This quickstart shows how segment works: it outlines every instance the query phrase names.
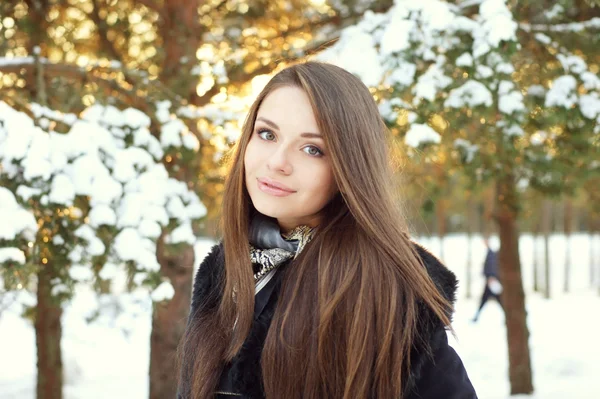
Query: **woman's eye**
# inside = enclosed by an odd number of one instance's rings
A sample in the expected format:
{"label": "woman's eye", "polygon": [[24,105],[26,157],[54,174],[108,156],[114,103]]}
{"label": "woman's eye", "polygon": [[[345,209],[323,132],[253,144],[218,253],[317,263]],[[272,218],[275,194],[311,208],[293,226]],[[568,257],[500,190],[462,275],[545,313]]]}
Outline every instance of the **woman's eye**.
{"label": "woman's eye", "polygon": [[260,130],[258,133],[259,136],[264,140],[272,141],[275,139],[275,135],[271,132],[267,130]]}
{"label": "woman's eye", "polygon": [[303,148],[304,152],[308,154],[309,155],[314,156],[316,157],[321,156],[324,154],[322,152],[318,147],[310,145]]}

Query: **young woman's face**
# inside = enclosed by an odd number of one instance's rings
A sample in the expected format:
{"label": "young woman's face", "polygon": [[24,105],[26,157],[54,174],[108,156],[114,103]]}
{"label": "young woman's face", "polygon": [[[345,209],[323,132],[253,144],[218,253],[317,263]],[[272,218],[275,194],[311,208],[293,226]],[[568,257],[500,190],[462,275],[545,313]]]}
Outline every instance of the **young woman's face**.
{"label": "young woman's face", "polygon": [[258,111],[252,135],[247,147],[244,158],[246,186],[254,207],[261,213],[277,219],[283,231],[288,231],[299,225],[315,226],[319,224],[322,209],[333,197],[337,191],[324,140],[320,133],[308,97],[303,90],[296,87],[282,87],[271,92],[263,101]]}

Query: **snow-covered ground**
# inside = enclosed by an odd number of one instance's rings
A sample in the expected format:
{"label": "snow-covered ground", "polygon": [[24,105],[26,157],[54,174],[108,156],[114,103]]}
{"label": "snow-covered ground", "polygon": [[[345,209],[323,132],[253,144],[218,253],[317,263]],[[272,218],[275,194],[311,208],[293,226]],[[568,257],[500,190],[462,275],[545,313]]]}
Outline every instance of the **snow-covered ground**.
{"label": "snow-covered ground", "polygon": [[[600,399],[600,344],[596,338],[600,329],[600,296],[597,289],[591,289],[589,279],[589,258],[591,254],[587,236],[577,235],[572,238],[572,291],[568,295],[562,292],[565,239],[560,236],[552,236],[550,244],[553,272],[553,299],[547,301],[539,294],[532,293],[532,238],[524,235],[520,244],[527,300],[528,321],[531,334],[530,343],[534,375],[535,399]],[[87,289],[81,287],[72,303],[64,312],[63,349],[66,376],[65,399],[90,399],[111,398],[146,399],[148,392],[148,372],[150,320],[148,312],[138,317],[126,337],[119,329],[109,327],[107,322],[87,325],[82,317],[95,302],[94,295]],[[507,375],[507,354],[504,317],[498,305],[492,301],[486,306],[477,325],[470,322],[477,306],[483,282],[480,272],[485,251],[479,239],[474,239],[473,246],[474,279],[473,284],[474,299],[466,299],[464,282],[460,289],[454,326],[459,340],[452,342],[462,358],[481,399],[505,399],[509,397],[509,387]],[[35,338],[32,326],[10,309],[0,315],[0,398],[5,399],[33,399],[35,395]],[[448,236],[444,244],[445,263],[465,282],[466,246],[465,236]],[[435,253],[439,253],[439,243],[434,239],[418,240]],[[210,246],[205,240],[197,245],[198,258],[202,258]],[[596,238],[594,257],[600,270],[600,240]]]}

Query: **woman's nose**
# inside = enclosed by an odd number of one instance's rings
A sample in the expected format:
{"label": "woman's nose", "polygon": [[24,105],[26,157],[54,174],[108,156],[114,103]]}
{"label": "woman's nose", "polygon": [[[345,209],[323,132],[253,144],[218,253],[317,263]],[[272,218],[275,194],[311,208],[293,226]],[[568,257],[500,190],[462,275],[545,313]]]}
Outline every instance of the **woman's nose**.
{"label": "woman's nose", "polygon": [[281,173],[287,175],[291,174],[293,170],[292,164],[290,162],[289,155],[286,149],[282,146],[270,155],[267,165],[270,170]]}

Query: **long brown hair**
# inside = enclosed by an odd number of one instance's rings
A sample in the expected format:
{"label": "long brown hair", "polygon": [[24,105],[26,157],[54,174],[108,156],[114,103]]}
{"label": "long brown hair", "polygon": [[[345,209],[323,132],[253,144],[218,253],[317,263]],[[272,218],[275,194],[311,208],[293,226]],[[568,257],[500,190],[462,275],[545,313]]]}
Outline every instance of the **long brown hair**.
{"label": "long brown hair", "polygon": [[333,65],[309,62],[287,67],[272,78],[252,105],[232,160],[232,167],[226,182],[222,215],[225,269],[219,305],[191,319],[182,342],[183,377],[190,383],[190,398],[202,399],[212,397],[224,364],[238,353],[251,327],[254,307],[254,282],[248,252],[249,215],[253,208],[244,181],[244,155],[260,105],[267,95],[280,87],[291,86],[302,88],[309,97],[320,131],[324,136],[339,194],[324,208],[324,216],[312,240],[291,266],[286,269],[278,302],[261,356],[263,382],[266,398],[401,398],[410,367],[411,348],[420,341],[416,327],[420,309],[427,306],[446,326],[450,323],[446,314],[450,305],[437,290],[416,253],[392,190],[387,151],[387,133],[374,100],[367,87],[351,73]]}

